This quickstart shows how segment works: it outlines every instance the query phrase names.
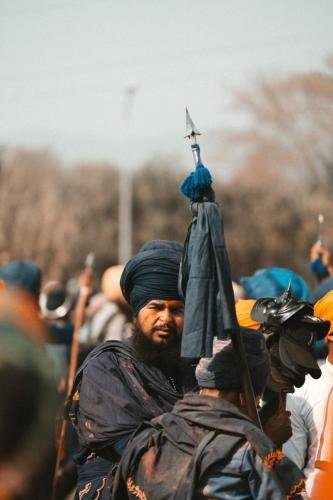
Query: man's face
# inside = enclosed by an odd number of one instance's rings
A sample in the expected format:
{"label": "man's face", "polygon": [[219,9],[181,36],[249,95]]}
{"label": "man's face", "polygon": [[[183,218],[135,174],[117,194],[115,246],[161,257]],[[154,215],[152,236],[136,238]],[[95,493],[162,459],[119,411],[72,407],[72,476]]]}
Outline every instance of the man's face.
{"label": "man's face", "polygon": [[153,344],[162,348],[166,348],[171,345],[179,344],[183,328],[184,310],[184,305],[182,301],[176,300],[150,300],[139,312],[135,320],[136,326],[148,340],[150,340]]}

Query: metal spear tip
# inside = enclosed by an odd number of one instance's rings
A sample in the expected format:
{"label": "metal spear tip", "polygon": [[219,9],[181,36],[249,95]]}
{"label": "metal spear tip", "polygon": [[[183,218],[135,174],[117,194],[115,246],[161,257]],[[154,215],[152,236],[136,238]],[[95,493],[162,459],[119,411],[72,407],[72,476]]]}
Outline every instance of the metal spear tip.
{"label": "metal spear tip", "polygon": [[196,127],[192,120],[188,110],[186,106],[186,129],[185,133],[184,138],[189,138],[194,137],[197,135],[201,135],[201,134]]}
{"label": "metal spear tip", "polygon": [[95,256],[94,252],[90,252],[87,256],[85,260],[85,267],[88,269],[93,269],[95,260]]}

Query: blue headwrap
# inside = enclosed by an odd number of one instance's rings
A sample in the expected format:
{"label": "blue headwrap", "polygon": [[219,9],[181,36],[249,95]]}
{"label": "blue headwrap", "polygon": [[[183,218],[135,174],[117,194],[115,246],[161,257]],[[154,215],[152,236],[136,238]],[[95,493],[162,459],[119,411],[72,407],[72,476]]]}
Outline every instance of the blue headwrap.
{"label": "blue headwrap", "polygon": [[[242,385],[238,358],[235,352],[230,339],[226,341],[215,341],[216,353],[212,358],[202,358],[196,368],[196,376],[199,386],[205,388],[213,388],[228,392],[231,391],[242,391]],[[246,358],[255,395],[261,395],[266,385],[270,369],[270,361],[263,334],[261,332],[246,328],[241,327],[241,333],[246,354]]]}
{"label": "blue headwrap", "polygon": [[0,278],[5,282],[8,287],[12,287],[29,292],[38,298],[40,291],[42,277],[42,273],[39,267],[31,261],[27,260],[20,261],[12,261],[6,265],[0,268]]}
{"label": "blue headwrap", "polygon": [[288,287],[290,283],[293,294],[298,300],[307,300],[309,294],[307,285],[304,279],[299,275],[293,271],[287,268],[268,268],[266,269],[259,269],[251,277],[241,277],[240,282],[245,291],[247,298],[252,299],[256,299],[264,297],[279,297]]}
{"label": "blue headwrap", "polygon": [[182,300],[178,290],[178,279],[179,267],[183,248],[181,244],[175,241],[163,240],[155,240],[147,243],[140,249],[139,253],[127,262],[121,277],[120,283],[123,294],[127,301],[132,307],[134,314],[137,315],[140,309],[152,300]]}

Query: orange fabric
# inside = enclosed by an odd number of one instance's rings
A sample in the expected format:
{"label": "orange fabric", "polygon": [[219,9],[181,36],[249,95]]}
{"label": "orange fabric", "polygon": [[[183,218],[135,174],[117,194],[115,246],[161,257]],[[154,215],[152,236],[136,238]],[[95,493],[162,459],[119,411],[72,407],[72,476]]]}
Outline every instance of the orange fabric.
{"label": "orange fabric", "polygon": [[301,480],[300,480],[298,484],[295,485],[288,495],[287,494],[286,500],[291,500],[295,498],[301,498],[301,494],[305,492],[305,480],[303,479]]}
{"label": "orange fabric", "polygon": [[311,500],[329,500],[332,498],[333,484],[333,438],[332,434],[333,416],[333,387],[328,397],[328,399],[325,410],[324,428],[323,429],[319,441],[319,447],[316,458],[315,465],[316,473],[311,494]]}
{"label": "orange fabric", "polygon": [[42,343],[46,341],[48,334],[44,323],[40,315],[39,306],[36,300],[28,293],[17,290],[6,290],[0,294],[0,321],[12,323],[16,325],[24,331],[33,341]]}
{"label": "orange fabric", "polygon": [[112,302],[117,302],[125,304],[126,302],[121,290],[120,283],[120,279],[125,265],[117,265],[108,268],[104,273],[102,277],[101,283],[101,287],[102,291],[107,299]]}
{"label": "orange fabric", "polygon": [[330,330],[327,335],[331,337],[333,330],[333,290],[331,290],[314,304],[314,315],[323,319],[331,322]]}
{"label": "orange fabric", "polygon": [[235,306],[236,310],[237,319],[240,326],[241,326],[258,330],[260,329],[260,325],[257,321],[252,320],[250,315],[253,307],[256,301],[251,299],[243,300],[241,299],[237,301]]}
{"label": "orange fabric", "polygon": [[275,451],[270,453],[263,458],[263,462],[266,467],[270,470],[272,470],[276,462],[282,460],[282,459],[284,456],[284,455],[281,450],[277,450]]}
{"label": "orange fabric", "polygon": [[318,473],[315,479],[311,496],[311,500],[331,500],[332,496],[333,486],[333,463],[331,462],[327,468],[327,470],[323,470]]}
{"label": "orange fabric", "polygon": [[11,500],[13,498],[9,493],[7,489],[1,484],[0,485],[0,500]]}
{"label": "orange fabric", "polygon": [[[333,441],[331,435],[333,416],[333,401],[332,396],[328,398],[326,409],[326,415],[325,420],[326,424],[322,436],[320,436],[320,446],[318,455],[316,458],[315,466],[317,470],[311,494],[311,500],[329,500],[332,498],[333,482]],[[333,342],[333,291],[329,291],[326,295],[317,301],[314,306],[314,314],[322,319],[329,320],[331,323],[330,329],[326,338]]]}

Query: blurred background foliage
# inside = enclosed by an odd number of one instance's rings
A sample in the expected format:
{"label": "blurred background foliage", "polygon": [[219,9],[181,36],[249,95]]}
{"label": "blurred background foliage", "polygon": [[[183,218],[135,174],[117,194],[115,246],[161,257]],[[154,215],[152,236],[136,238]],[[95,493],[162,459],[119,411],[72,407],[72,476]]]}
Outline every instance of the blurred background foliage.
{"label": "blurred background foliage", "polygon": [[[325,215],[324,238],[326,245],[333,244],[333,217],[332,202],[333,178],[333,61],[328,61],[327,70],[321,73],[296,74],[280,80],[261,80],[236,93],[233,100],[234,112],[243,116],[242,130],[231,131],[221,130],[216,133],[216,151],[222,173],[225,165],[228,176],[213,172],[215,193],[225,216],[225,232],[234,279],[251,274],[258,268],[272,266],[289,267],[302,274],[306,279],[310,278],[307,268],[309,249],[317,237],[317,219],[319,212]],[[1,155],[0,174],[0,235],[1,263],[14,258],[31,259],[41,266],[47,279],[69,279],[82,268],[86,255],[91,251],[95,252],[97,274],[101,274],[107,266],[117,263],[118,213],[118,178],[119,168],[111,163],[86,163],[66,167],[48,151],[20,149],[10,150],[4,148]],[[133,228],[134,252],[147,240],[156,238],[184,240],[190,219],[189,203],[179,192],[180,182],[192,167],[189,159],[189,165],[179,165],[174,160],[154,159],[147,164],[139,166],[133,172],[134,193],[133,198]]]}

